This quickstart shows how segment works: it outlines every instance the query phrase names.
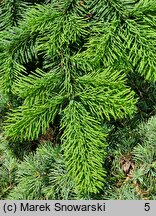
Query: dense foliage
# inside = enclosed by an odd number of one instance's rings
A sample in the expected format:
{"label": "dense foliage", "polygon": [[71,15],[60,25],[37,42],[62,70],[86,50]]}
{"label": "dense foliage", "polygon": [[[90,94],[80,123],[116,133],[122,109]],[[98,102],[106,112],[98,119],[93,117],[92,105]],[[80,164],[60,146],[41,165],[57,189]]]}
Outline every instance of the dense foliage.
{"label": "dense foliage", "polygon": [[156,118],[155,112],[156,98],[155,94],[156,88],[155,82],[156,78],[156,5],[153,0],[115,0],[111,1],[101,0],[46,0],[39,1],[4,0],[0,2],[0,81],[1,92],[0,101],[1,124],[3,128],[0,139],[0,199],[149,199],[156,199],[156,193],[156,140],[155,136]]}

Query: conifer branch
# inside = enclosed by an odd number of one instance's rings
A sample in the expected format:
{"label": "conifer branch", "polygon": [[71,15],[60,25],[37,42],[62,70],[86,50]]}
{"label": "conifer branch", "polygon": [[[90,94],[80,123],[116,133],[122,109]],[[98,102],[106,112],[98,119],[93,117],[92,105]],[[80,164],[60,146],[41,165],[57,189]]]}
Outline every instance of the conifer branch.
{"label": "conifer branch", "polygon": [[109,68],[101,72],[97,71],[91,74],[85,75],[79,78],[80,89],[78,94],[83,104],[88,107],[92,114],[96,116],[100,119],[101,119],[105,116],[109,121],[112,116],[115,119],[119,118],[120,119],[125,117],[126,116],[132,116],[136,109],[134,104],[137,102],[137,99],[134,99],[134,95],[135,93],[125,86],[125,79],[124,75],[121,75],[121,72],[117,71],[113,71],[111,70],[113,69]]}
{"label": "conifer branch", "polygon": [[[45,134],[49,124],[61,126],[61,140],[64,157],[57,158],[58,161],[50,160],[50,154],[46,159],[47,150],[43,149],[46,153],[43,158],[46,162],[40,160],[41,152],[34,157],[27,157],[25,163],[21,163],[17,180],[18,184],[11,196],[27,199],[53,198],[74,198],[76,193],[81,197],[89,197],[92,193],[97,194],[102,188],[106,178],[106,172],[103,165],[108,150],[106,141],[107,130],[101,123],[112,125],[112,121],[123,121],[124,118],[128,117],[125,121],[129,121],[129,117],[132,117],[136,110],[137,99],[134,92],[130,87],[131,83],[126,78],[130,74],[137,79],[141,74],[142,80],[146,79],[156,81],[156,28],[154,0],[137,1],[125,0],[97,0],[81,1],[77,0],[27,1],[32,5],[25,13],[26,4],[16,0],[4,1],[0,16],[0,20],[5,17],[0,28],[4,30],[0,32],[0,84],[2,89],[9,94],[13,94],[21,99],[22,105],[10,112],[5,123],[5,135],[10,140],[22,142],[36,140],[41,134]],[[154,177],[153,164],[155,153],[150,153],[149,145],[142,146],[138,145],[133,152],[135,161],[140,170],[135,172],[134,179],[140,181],[144,180],[143,175],[150,173],[150,180],[153,185],[152,174]],[[7,5],[15,4],[15,11],[6,10]],[[138,198],[134,189],[130,195],[131,198]],[[129,192],[128,188],[123,186],[120,191],[124,190]],[[146,162],[146,166],[141,165],[143,158]],[[119,167],[120,174],[124,179],[124,174]],[[148,168],[148,172],[142,172],[142,168]],[[55,162],[55,165],[49,165],[49,159],[51,163]],[[125,198],[126,194],[122,193],[121,197]],[[20,9],[23,14],[19,15]],[[51,154],[55,153],[48,149]],[[41,2],[45,4],[34,4]],[[116,194],[120,195],[118,189]],[[67,194],[63,188],[67,189]],[[38,167],[41,163],[42,167]]]}
{"label": "conifer branch", "polygon": [[27,199],[25,200],[32,199],[72,199],[76,198],[76,194],[74,192],[73,184],[71,180],[66,173],[63,156],[61,152],[59,147],[52,148],[52,143],[47,143],[40,146],[34,155],[30,154],[25,157],[25,161],[21,162],[18,167],[18,170],[16,174],[16,181],[17,185],[6,198],[11,199],[15,199],[20,200]]}
{"label": "conifer branch", "polygon": [[22,19],[25,12],[27,8],[27,5],[25,1],[19,0],[2,0],[0,12],[0,19],[1,21],[0,26],[0,30],[9,29],[10,27],[17,26],[20,19]]}
{"label": "conifer branch", "polygon": [[155,74],[156,68],[156,42],[155,44],[156,38],[156,33],[155,29],[150,27],[150,25],[149,25],[143,21],[142,23],[138,23],[134,20],[128,20],[126,21],[127,25],[127,28],[125,32],[125,39],[127,42],[127,50],[129,50],[129,52],[128,56],[129,60],[137,72],[138,72],[142,75],[144,75],[146,79],[152,80],[156,80],[156,72]]}
{"label": "conifer branch", "polygon": [[37,71],[33,73],[26,77],[27,76],[21,76],[14,87],[14,92],[19,96],[24,99],[24,105],[31,106],[32,106],[41,102],[42,102],[43,105],[48,99],[57,95],[57,93],[59,93],[61,89],[62,79],[60,72],[59,73],[58,69],[52,71],[48,73],[43,72],[43,71],[38,69]]}
{"label": "conifer branch", "polygon": [[69,105],[65,108],[61,124],[64,133],[62,137],[62,146],[64,153],[67,169],[69,174],[72,178],[75,183],[76,188],[81,194],[95,193],[102,187],[104,180],[105,172],[103,168],[103,162],[105,155],[105,149],[107,145],[105,140],[107,135],[98,122],[91,116],[89,114],[81,104],[75,101],[70,101]]}
{"label": "conifer branch", "polygon": [[13,110],[13,112],[9,114],[8,119],[6,120],[5,131],[5,135],[9,138],[7,139],[16,140],[21,140],[19,141],[28,140],[33,140],[38,139],[39,134],[44,134],[49,126],[49,123],[53,123],[54,120],[56,115],[59,111],[59,107],[61,103],[62,104],[66,97],[62,96],[56,96],[51,100],[47,100],[47,102],[43,104],[42,105],[42,100],[41,102],[30,107],[28,106],[24,106],[24,105],[20,107],[16,110]]}

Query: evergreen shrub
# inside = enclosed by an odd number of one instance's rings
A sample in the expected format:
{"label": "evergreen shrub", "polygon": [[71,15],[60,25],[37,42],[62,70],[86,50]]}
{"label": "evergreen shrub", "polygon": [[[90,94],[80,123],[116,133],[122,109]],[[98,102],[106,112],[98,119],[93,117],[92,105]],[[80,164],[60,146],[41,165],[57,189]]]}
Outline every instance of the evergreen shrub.
{"label": "evergreen shrub", "polygon": [[[155,114],[155,96],[151,89],[155,89],[156,71],[156,5],[154,0],[115,0],[111,1],[103,0],[45,0],[40,1],[2,0],[0,4],[0,84],[1,90],[10,103],[4,123],[4,135],[13,154],[13,160],[17,161],[19,167],[15,167],[16,178],[12,177],[10,181],[13,188],[7,197],[14,199],[55,199],[90,198],[103,193],[105,187],[113,190],[117,182],[115,166],[119,170],[118,177],[122,183],[131,169],[136,174],[129,179],[139,186],[149,174],[153,183],[155,165],[149,168],[149,164],[153,164],[155,153],[150,154],[149,140],[145,138],[146,142],[137,137],[137,125]],[[136,191],[129,193],[129,186],[118,188],[125,192],[123,196],[113,196],[117,198],[142,198],[142,194],[136,195]],[[122,131],[126,141],[114,137]],[[141,185],[146,192],[148,185]],[[128,159],[130,168],[125,168]],[[5,161],[3,161],[2,169],[5,169]],[[124,153],[123,145],[128,147]],[[18,151],[23,147],[23,154]],[[145,158],[145,165],[140,159]],[[113,187],[107,185],[113,183]],[[153,187],[149,193],[153,193]],[[125,126],[125,131],[121,129]],[[24,148],[28,142],[28,147]],[[9,164],[15,163],[10,161]]]}

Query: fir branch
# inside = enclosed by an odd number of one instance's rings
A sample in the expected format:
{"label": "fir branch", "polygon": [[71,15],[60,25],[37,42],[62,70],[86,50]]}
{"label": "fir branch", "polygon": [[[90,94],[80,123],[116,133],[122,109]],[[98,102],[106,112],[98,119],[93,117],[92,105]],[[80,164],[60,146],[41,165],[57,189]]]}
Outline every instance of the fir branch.
{"label": "fir branch", "polygon": [[156,72],[155,74],[156,66],[156,54],[155,56],[156,48],[156,42],[155,44],[156,36],[156,31],[147,24],[143,22],[142,23],[138,23],[134,20],[127,20],[127,28],[125,32],[125,39],[127,42],[127,50],[129,50],[128,56],[129,60],[135,69],[137,71],[143,75],[144,75],[146,79],[155,80],[156,78]]}
{"label": "fir branch", "polygon": [[127,65],[128,65],[127,57],[125,54],[124,49],[125,51],[124,42],[124,36],[121,29],[121,32],[120,29],[121,27],[119,21],[114,21],[116,22],[106,23],[102,22],[98,23],[96,23],[96,26],[92,27],[91,36],[89,39],[89,42],[84,46],[86,46],[86,50],[84,52],[76,54],[74,58],[80,68],[84,69],[87,67],[84,65],[90,65],[95,68],[108,67],[111,65],[113,67],[120,64],[122,61],[122,64]]}
{"label": "fir branch", "polygon": [[[76,197],[75,190],[80,197],[90,197],[90,194],[99,192],[106,178],[105,170],[103,166],[106,153],[106,142],[107,130],[101,126],[101,122],[109,123],[112,118],[119,121],[126,117],[132,117],[136,109],[137,100],[133,91],[127,86],[125,77],[129,72],[138,79],[138,73],[150,80],[156,80],[155,70],[156,68],[155,47],[155,5],[152,6],[153,0],[140,1],[120,0],[109,1],[103,0],[98,1],[54,0],[49,3],[32,6],[26,13],[23,20],[17,22],[18,26],[7,30],[0,33],[0,65],[1,79],[0,84],[5,92],[16,94],[24,100],[23,105],[11,112],[8,116],[5,127],[5,134],[9,139],[17,141],[30,140],[37,140],[40,134],[44,134],[50,123],[54,123],[56,115],[61,117],[61,138],[65,164],[61,156],[56,163],[49,166],[45,154],[41,163],[39,155],[35,159],[29,158],[20,168],[17,188],[13,192],[12,197],[28,199],[56,198],[60,199]],[[148,145],[138,146],[133,151],[133,157],[136,163],[132,181],[138,181],[145,187],[145,179],[149,176],[149,181],[151,185],[150,191],[153,192],[155,173],[155,153],[154,149],[155,141],[154,136],[149,136]],[[132,191],[129,196],[129,187],[124,186],[115,191],[117,197],[139,198],[141,194],[136,194],[135,187],[130,184]],[[42,54],[41,69],[30,68],[30,75],[26,74],[26,69],[30,63],[39,60]],[[123,179],[125,178],[123,171],[119,167],[117,176]],[[153,152],[148,151],[151,143]],[[117,157],[113,165],[119,162]],[[128,139],[129,145],[124,144],[130,148],[131,144]],[[45,1],[33,1],[30,3],[41,2]],[[115,143],[118,148],[120,145]],[[26,172],[21,169],[25,168]]]}
{"label": "fir branch", "polygon": [[70,101],[69,105],[65,108],[61,124],[64,133],[62,137],[62,141],[63,145],[62,146],[64,153],[67,169],[69,174],[72,178],[75,183],[75,186],[78,192],[84,194],[92,193],[96,193],[102,187],[104,180],[105,172],[103,168],[103,162],[105,155],[106,142],[105,139],[107,135],[98,122],[92,117],[89,114],[81,104],[75,101]]}
{"label": "fir branch", "polygon": [[38,69],[37,71],[33,73],[26,77],[27,76],[21,76],[20,78],[14,87],[14,92],[19,96],[24,99],[24,103],[23,104],[27,106],[32,106],[35,104],[39,104],[37,103],[42,102],[43,105],[49,98],[53,97],[59,93],[61,88],[61,84],[62,78],[60,73],[58,70],[58,69],[52,71],[48,73],[43,72],[43,71]]}
{"label": "fir branch", "polygon": [[124,75],[121,75],[121,72],[117,71],[112,71],[112,69],[108,68],[101,72],[93,72],[95,73],[85,75],[79,78],[78,81],[80,89],[78,94],[82,102],[86,107],[86,104],[91,113],[101,119],[102,119],[104,115],[109,121],[112,116],[115,119],[119,118],[120,119],[126,117],[124,116],[129,116],[131,117],[135,110],[135,105],[137,101],[138,100],[134,98],[134,92],[125,86],[125,82]]}
{"label": "fir branch", "polygon": [[153,12],[153,16],[155,14],[156,16],[155,12],[156,8],[155,1],[153,0],[139,0],[135,5],[131,12],[131,14],[136,16],[138,17],[142,17],[146,15],[146,16],[152,14]]}
{"label": "fir branch", "polygon": [[14,83],[18,78],[22,72],[25,73],[25,67],[12,59],[12,58],[7,56],[7,55],[0,54],[1,62],[1,66],[0,71],[1,75],[0,80],[1,89],[8,95],[11,96],[12,91],[12,87]]}
{"label": "fir branch", "polygon": [[151,24],[149,20],[144,19],[141,21],[137,20],[132,20],[127,18],[122,25],[117,21],[106,24],[103,28],[101,23],[97,25],[97,26],[93,28],[92,33],[92,37],[87,45],[87,49],[82,53],[78,54],[74,57],[74,61],[77,62],[79,68],[85,69],[91,67],[90,65],[95,68],[101,68],[101,66],[108,67],[112,65],[113,69],[119,67],[125,69],[125,71],[136,71],[138,72],[147,79],[154,80],[156,79],[155,68],[156,68],[155,64],[156,60],[155,51],[156,44],[155,43],[156,32],[154,28],[150,26]]}
{"label": "fir branch", "polygon": [[34,36],[30,36],[27,31],[23,33],[22,29],[14,28],[14,30],[10,30],[9,32],[5,31],[5,33],[3,30],[3,36],[1,36],[1,41],[2,51],[0,55],[0,59],[1,65],[0,64],[1,81],[0,81],[3,88],[5,92],[10,93],[12,93],[12,86],[21,75],[22,74],[26,74],[26,70],[24,66],[22,64],[29,61],[34,55],[36,58],[36,52],[34,48],[34,44],[33,42]]}
{"label": "fir branch", "polygon": [[89,8],[89,13],[93,14],[93,16],[95,20],[99,20],[109,22],[113,21],[118,20],[124,19],[128,14],[127,4],[123,4],[123,1],[119,0],[112,0],[114,1],[108,0],[94,0],[92,1],[87,1],[86,4],[87,4],[86,8]]}
{"label": "fir branch", "polygon": [[42,4],[44,5],[39,4],[34,6],[29,10],[28,10],[23,21],[20,22],[20,26],[22,27],[22,25],[28,29],[32,33],[36,32],[38,35],[38,31],[39,32],[45,33],[46,28],[47,28],[54,24],[53,23],[56,17],[57,18],[60,14],[60,12],[55,9],[53,4],[46,4],[48,5]]}
{"label": "fir branch", "polygon": [[51,100],[47,100],[47,102],[43,104],[42,103],[36,104],[35,105],[30,107],[28,106],[24,106],[24,105],[20,107],[16,110],[13,110],[13,112],[9,114],[8,118],[6,121],[5,130],[5,134],[9,139],[14,140],[21,140],[19,141],[28,140],[33,140],[37,139],[40,133],[44,134],[49,125],[49,123],[53,123],[54,120],[56,115],[59,111],[59,107],[61,103],[62,104],[66,97],[64,96],[56,96]]}
{"label": "fir branch", "polygon": [[[12,86],[15,81],[16,83],[16,80],[14,80],[15,74],[17,78],[16,67],[14,71],[14,68],[17,65],[20,65],[24,63],[27,63],[35,57],[37,60],[37,51],[35,45],[36,39],[40,31],[41,33],[42,31],[42,27],[44,30],[44,27],[50,23],[56,16],[56,12],[53,11],[52,7],[48,7],[47,5],[41,6],[43,5],[39,5],[29,10],[26,14],[26,19],[22,20],[19,24],[19,28],[14,28],[8,31],[4,31],[0,36],[1,41],[0,46],[1,48],[2,46],[2,51],[0,56],[1,62],[0,70],[2,75],[1,84],[3,86],[5,86],[7,92],[13,91],[12,90]],[[24,70],[20,70],[18,76],[23,72],[23,71]],[[8,63],[8,58],[10,63],[11,60],[11,65],[9,64]],[[40,24],[42,21],[42,25]],[[16,65],[14,67],[12,65]],[[23,69],[22,66],[20,67]]]}
{"label": "fir branch", "polygon": [[13,26],[17,26],[19,21],[22,19],[25,12],[27,8],[27,5],[25,1],[19,0],[2,0],[0,14],[0,18],[1,22],[0,26],[0,30],[8,29]]}
{"label": "fir branch", "polygon": [[[66,50],[65,53],[67,53],[67,49],[73,45],[71,44],[75,44],[75,46],[80,47],[82,42],[81,41],[87,34],[87,25],[83,19],[74,15],[70,15],[62,16],[62,14],[61,14],[58,19],[56,19],[50,27],[49,30],[47,27],[47,35],[39,38],[39,42],[38,49],[39,53],[44,51],[46,57],[50,57],[53,61],[57,57],[61,58],[64,54],[64,50]],[[72,54],[72,48],[68,53]]]}

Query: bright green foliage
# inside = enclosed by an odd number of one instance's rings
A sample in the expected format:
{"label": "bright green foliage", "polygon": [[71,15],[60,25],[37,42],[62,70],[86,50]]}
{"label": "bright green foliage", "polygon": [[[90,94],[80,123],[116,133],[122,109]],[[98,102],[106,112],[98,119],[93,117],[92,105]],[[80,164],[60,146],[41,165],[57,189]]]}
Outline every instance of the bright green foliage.
{"label": "bright green foliage", "polygon": [[37,70],[35,74],[31,74],[27,77],[24,77],[20,78],[16,85],[15,91],[21,98],[25,99],[24,104],[28,106],[32,106],[32,105],[41,103],[44,104],[48,99],[58,95],[54,92],[60,90],[61,79],[61,75],[58,70],[51,71],[53,72],[51,73],[44,73],[43,71],[39,70]]}
{"label": "bright green foliage", "polygon": [[23,15],[24,12],[27,7],[26,1],[18,0],[2,0],[0,4],[1,4],[0,13],[0,21],[1,19],[0,29],[4,29],[9,28],[13,26],[17,26],[19,21]]}
{"label": "bright green foliage", "polygon": [[[46,134],[48,128],[57,126],[61,148],[65,160],[60,172],[64,175],[64,168],[68,174],[56,183],[53,178],[53,171],[51,171],[51,184],[58,185],[60,181],[64,185],[70,176],[76,191],[80,196],[87,197],[102,190],[107,175],[103,164],[109,149],[106,138],[109,131],[103,126],[118,121],[125,121],[132,117],[137,110],[136,106],[138,99],[127,79],[131,73],[136,80],[140,75],[144,79],[156,81],[156,28],[155,14],[156,10],[153,0],[127,1],[120,0],[108,1],[104,0],[84,1],[75,0],[43,1],[17,1],[4,1],[1,12],[0,19],[5,18],[2,24],[0,35],[0,81],[1,89],[12,99],[13,95],[21,99],[21,105],[9,111],[5,125],[5,136],[10,140],[16,142],[31,141],[37,141],[41,136]],[[52,195],[54,188],[50,190],[50,185],[46,184],[46,175],[41,176],[42,170],[37,167],[41,163],[41,168],[51,166],[45,161],[41,162],[37,152],[36,156],[28,156],[22,164],[18,171],[19,181],[15,194],[24,194],[18,198],[39,199],[45,196],[42,190],[44,187],[48,198],[57,198]],[[69,196],[64,192],[58,192],[60,198]],[[5,9],[14,5],[15,11]],[[40,174],[31,175],[36,172]],[[34,175],[37,175],[36,182]]]}
{"label": "bright green foliage", "polygon": [[62,120],[62,128],[64,129],[64,133],[62,137],[63,147],[66,163],[68,170],[69,175],[72,176],[75,182],[77,190],[81,193],[93,192],[96,193],[98,189],[102,187],[102,183],[104,180],[104,170],[102,166],[105,154],[105,149],[106,143],[105,139],[106,135],[104,131],[96,120],[92,117],[89,114],[82,105],[77,102],[71,101],[68,107],[64,111],[64,116]]}
{"label": "bright green foliage", "polygon": [[6,105],[7,107],[8,97],[5,96],[7,95],[4,95],[1,91],[0,94],[0,116],[2,116],[2,113],[4,112]]}
{"label": "bright green foliage", "polygon": [[120,68],[120,67],[124,69],[126,73],[130,71],[134,71],[143,75],[150,80],[155,80],[156,76],[155,72],[156,68],[155,62],[156,57],[155,50],[156,32],[154,26],[156,26],[155,15],[153,11],[156,10],[154,6],[155,5],[153,0],[144,1],[140,1],[137,3],[133,1],[110,1],[103,0],[99,1],[94,1],[90,2],[90,12],[95,20],[91,23],[92,27],[91,36],[89,41],[87,44],[87,49],[83,53],[78,55],[78,58],[81,62],[82,66],[91,62],[96,68],[102,65],[106,67],[111,65]]}
{"label": "bright green foliage", "polygon": [[90,73],[79,78],[79,85],[80,91],[79,95],[81,99],[83,104],[89,108],[91,113],[99,118],[101,118],[105,116],[109,121],[112,116],[114,119],[121,118],[122,118],[126,116],[132,116],[133,113],[135,109],[135,104],[137,101],[134,97],[134,92],[132,91],[127,87],[125,85],[124,75],[121,75],[121,72],[116,71],[112,71],[109,67],[107,70]]}
{"label": "bright green foliage", "polygon": [[58,107],[63,100],[64,98],[60,96],[56,96],[51,100],[50,100],[43,104],[40,103],[40,104],[32,106],[33,107],[25,106],[20,107],[16,110],[10,114],[9,113],[9,118],[7,121],[6,131],[6,135],[13,140],[21,140],[19,141],[28,140],[34,140],[38,138],[41,130],[41,133],[44,134],[49,126],[49,123],[53,123],[55,116],[59,110]]}

